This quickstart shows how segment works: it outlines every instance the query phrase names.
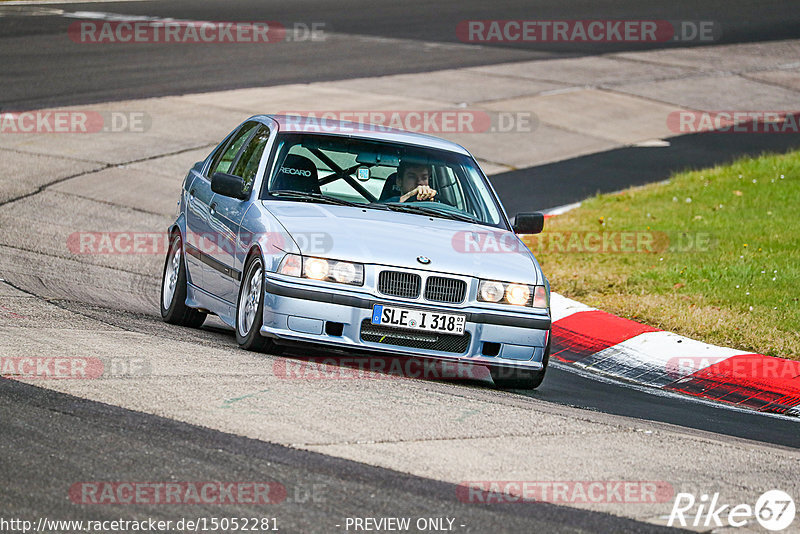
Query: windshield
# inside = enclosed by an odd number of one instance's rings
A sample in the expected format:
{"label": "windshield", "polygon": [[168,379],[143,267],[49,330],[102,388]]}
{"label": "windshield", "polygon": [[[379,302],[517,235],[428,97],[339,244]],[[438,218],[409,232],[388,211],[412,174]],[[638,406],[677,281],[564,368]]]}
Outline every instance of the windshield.
{"label": "windshield", "polygon": [[404,144],[365,140],[331,135],[290,133],[279,135],[275,163],[267,191],[275,197],[290,200],[323,201],[325,197],[338,200],[343,204],[353,203],[363,207],[389,209],[426,216],[437,216],[501,227],[503,223],[499,206],[476,163],[468,155]]}

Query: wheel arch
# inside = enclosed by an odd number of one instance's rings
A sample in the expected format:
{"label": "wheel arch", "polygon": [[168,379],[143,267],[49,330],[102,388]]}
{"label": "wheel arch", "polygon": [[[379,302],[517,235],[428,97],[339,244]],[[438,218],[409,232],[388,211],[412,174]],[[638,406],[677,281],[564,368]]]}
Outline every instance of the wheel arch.
{"label": "wheel arch", "polygon": [[254,243],[248,250],[247,254],[245,256],[243,266],[243,271],[245,266],[246,266],[252,256],[257,255],[261,257],[263,264],[264,262],[264,256],[263,251],[259,243]]}

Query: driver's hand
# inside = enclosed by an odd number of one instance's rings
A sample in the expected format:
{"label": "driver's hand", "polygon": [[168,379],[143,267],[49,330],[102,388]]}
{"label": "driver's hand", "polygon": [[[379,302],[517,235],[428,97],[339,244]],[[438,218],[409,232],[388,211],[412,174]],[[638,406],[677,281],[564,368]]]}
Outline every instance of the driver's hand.
{"label": "driver's hand", "polygon": [[424,201],[433,199],[437,193],[437,191],[430,187],[426,185],[420,185],[400,197],[400,202],[404,202],[411,198],[416,197],[416,201]]}

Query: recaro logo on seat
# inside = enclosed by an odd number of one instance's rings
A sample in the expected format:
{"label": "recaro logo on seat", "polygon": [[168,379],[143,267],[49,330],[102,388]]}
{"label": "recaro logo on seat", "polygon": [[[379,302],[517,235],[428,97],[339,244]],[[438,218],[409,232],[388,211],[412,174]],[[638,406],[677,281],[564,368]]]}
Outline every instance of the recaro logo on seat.
{"label": "recaro logo on seat", "polygon": [[311,172],[307,170],[297,169],[285,167],[281,167],[280,171],[287,174],[298,175],[309,177],[311,176]]}

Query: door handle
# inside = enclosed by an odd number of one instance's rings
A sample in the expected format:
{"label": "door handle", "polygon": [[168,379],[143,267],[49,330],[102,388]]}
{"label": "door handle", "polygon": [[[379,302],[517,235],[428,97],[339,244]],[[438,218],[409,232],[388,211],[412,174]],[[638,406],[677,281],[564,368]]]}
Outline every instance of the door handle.
{"label": "door handle", "polygon": [[216,207],[217,205],[215,202],[210,205],[210,213],[211,215],[215,215],[216,211]]}
{"label": "door handle", "polygon": [[195,194],[195,190],[196,191],[193,187],[193,189],[191,189],[189,193],[190,197],[194,198]]}

